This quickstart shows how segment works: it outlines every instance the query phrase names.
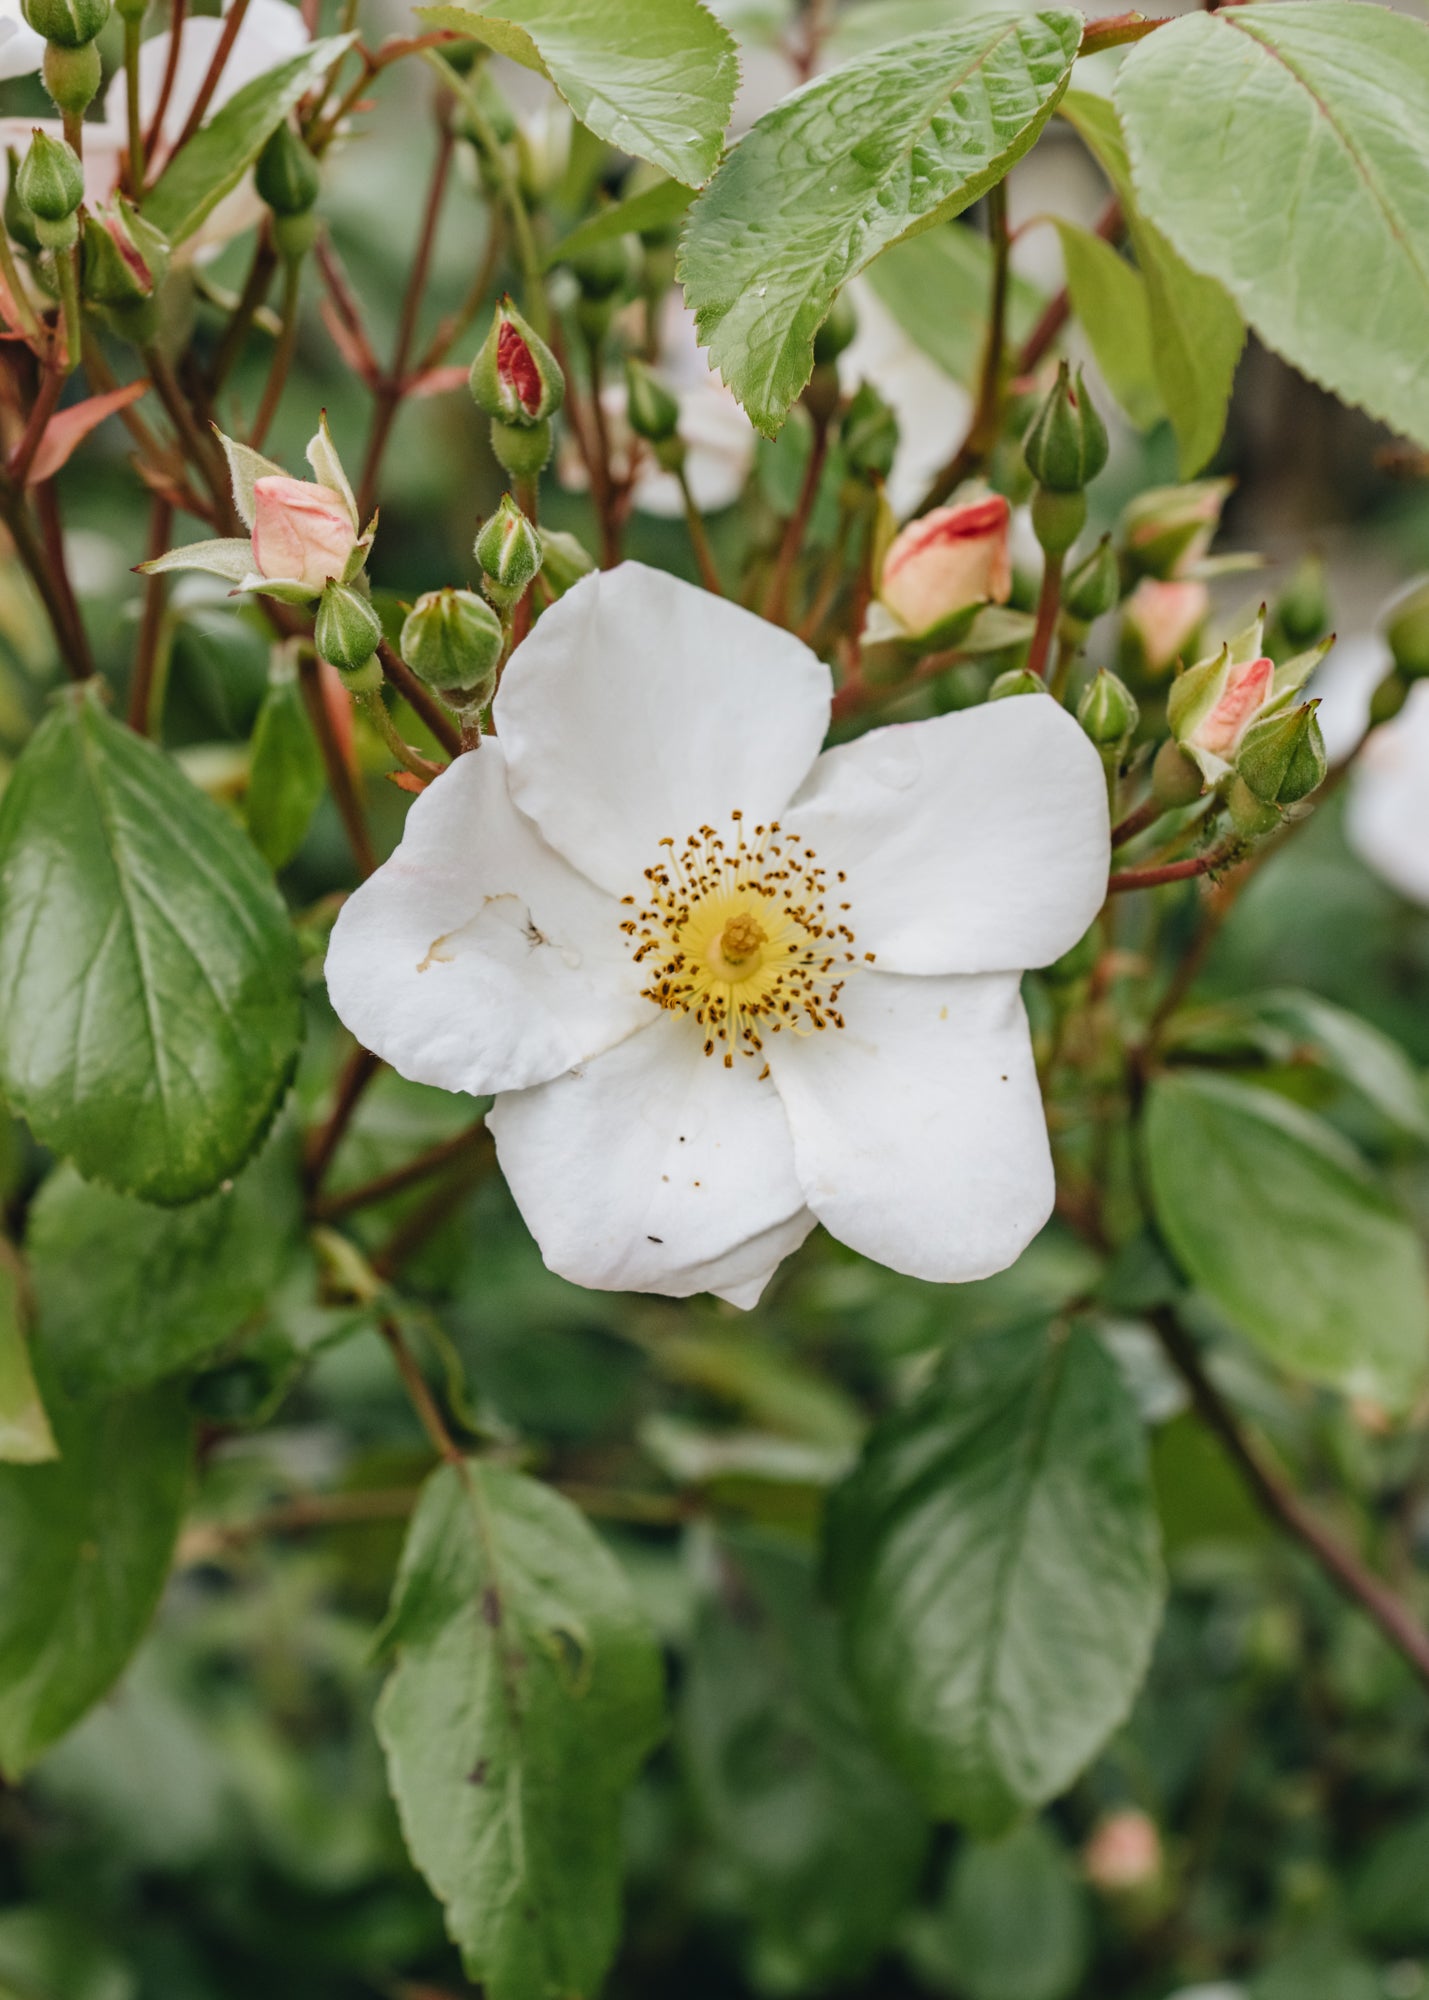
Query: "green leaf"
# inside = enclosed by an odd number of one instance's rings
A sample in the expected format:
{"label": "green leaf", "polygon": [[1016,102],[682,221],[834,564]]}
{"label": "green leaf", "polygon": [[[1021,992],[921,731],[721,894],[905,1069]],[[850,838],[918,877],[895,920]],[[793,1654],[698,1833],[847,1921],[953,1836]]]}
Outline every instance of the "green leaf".
{"label": "green leaf", "polygon": [[1086,1893],[1076,1878],[1066,1849],[1049,1824],[1034,1819],[994,1842],[970,1841],[955,1856],[943,1902],[935,1917],[939,1943],[958,1990],[972,2000],[1066,2000],[1079,1990],[1089,1960],[1090,1927]]}
{"label": "green leaf", "polygon": [[1079,15],[1058,10],[1022,17],[991,17],[911,39],[819,78],[764,116],[733,150],[691,212],[681,251],[680,276],[711,359],[760,430],[774,436],[812,373],[814,336],[839,289],[884,250],[912,232],[963,211],[1032,146],[1064,88],[1082,34]]}
{"label": "green leaf", "polygon": [[161,1380],[214,1352],[263,1307],[300,1242],[301,1218],[292,1148],[278,1141],[227,1189],[174,1212],[84,1181],[71,1168],[60,1168],[47,1179],[32,1207],[28,1240],[40,1331],[51,1367],[73,1394],[103,1393]]}
{"label": "green leaf", "polygon": [[144,1633],[167,1573],[187,1489],[191,1429],[179,1387],[143,1391],[106,1402],[71,1403],[41,1369],[41,1380],[61,1455],[53,1465],[0,1467],[0,1673],[0,1769],[13,1780],[108,1690]]}
{"label": "green leaf", "polygon": [[828,1529],[829,1578],[842,1615],[852,1673],[886,1747],[933,1811],[990,1835],[1065,1788],[1126,1714],[1145,1670],[1163,1602],[1157,1531],[1140,1420],[1121,1372],[1090,1330],[1039,1326],[974,1339],[952,1351],[941,1374],[911,1405],[884,1421],[873,1434],[860,1467],[832,1501]]}
{"label": "green leaf", "polygon": [[376,1717],[410,1853],[446,1908],[447,1925],[471,1976],[493,2000],[537,2000],[594,1993],[613,1954],[618,1932],[621,1871],[619,1821],[623,1795],[663,1728],[662,1677],[658,1652],[619,1565],[579,1513],[554,1491],[505,1467],[472,1461],[442,1468],[427,1482],[406,1542],[387,1632],[399,1655]]}
{"label": "green leaf", "polygon": [[439,5],[416,8],[417,17],[428,27],[451,28],[550,78],[577,118],[601,139],[625,152],[650,161],[681,182],[696,187],[707,181],[719,158],[739,76],[734,39],[699,0],[623,0],[613,9],[608,0],[486,0],[479,6]]}
{"label": "green leaf", "polygon": [[821,1991],[857,1978],[887,1942],[895,1922],[915,1894],[927,1843],[927,1822],[916,1800],[868,1739],[866,1723],[844,1677],[834,1620],[817,1597],[810,1565],[796,1545],[744,1532],[721,1538],[720,1588],[702,1607],[683,1687],[679,1729],[699,1811],[753,1921],[754,1984],[760,1991]]}
{"label": "green leaf", "polygon": [[1070,299],[1107,385],[1133,425],[1148,430],[1166,414],[1157,381],[1150,301],[1145,279],[1103,239],[1071,223],[1057,221]]}
{"label": "green leaf", "polygon": [[140,566],[145,574],[162,574],[175,571],[195,570],[217,575],[236,584],[253,572],[255,563],[251,540],[244,538],[220,538],[200,540],[185,544],[147,561]]}
{"label": "green leaf", "polygon": [[259,713],[251,740],[246,815],[250,836],[269,865],[277,869],[290,861],[301,845],[326,783],[322,757],[295,678],[288,678],[271,684]]}
{"label": "green leaf", "polygon": [[[867,274],[867,283],[914,343],[948,375],[971,389],[976,384],[986,339],[991,288],[991,253],[986,237],[970,227],[949,224],[906,239],[879,257]],[[1036,287],[1013,274],[1008,292],[1008,334],[1015,345],[1028,337],[1044,302]]]}
{"label": "green leaf", "polygon": [[1292,1372],[1400,1410],[1411,1403],[1422,1383],[1429,1352],[1429,1289],[1422,1250],[1408,1221],[1372,1182],[1355,1154],[1322,1121],[1268,1091],[1197,1072],[1159,1078],[1150,1095],[1145,1128],[1146,1155],[1158,1224],[1185,1275],[1269,1358]]}
{"label": "green leaf", "polygon": [[0,1461],[17,1464],[34,1464],[55,1458],[57,1449],[32,1368],[22,1306],[22,1283],[19,1263],[7,1244],[0,1241]]}
{"label": "green leaf", "polygon": [[1221,281],[1264,342],[1316,381],[1422,444],[1429,444],[1429,372],[1425,371],[1423,329],[1429,310],[1429,161],[1422,138],[1429,125],[1429,26],[1399,13],[1339,0],[1292,0],[1185,17],[1142,41],[1121,67],[1115,87],[1141,206],[1193,268]]}
{"label": "green leaf", "polygon": [[228,815],[187,781],[167,757],[111,717],[97,698],[87,693],[63,697],[18,760],[0,808],[0,1084],[43,1144],[72,1159],[82,1174],[152,1199],[177,1203],[207,1192],[244,1163],[270,1123],[292,1071],[301,1030],[298,951],[283,905],[250,843]]}
{"label": "green leaf", "polygon": [[1132,180],[1125,142],[1115,108],[1108,100],[1081,92],[1067,92],[1059,108],[1099,162],[1121,202],[1137,263],[1145,283],[1151,322],[1152,352],[1161,395],[1177,438],[1181,477],[1192,478],[1214,454],[1223,434],[1231,390],[1244,339],[1244,329],[1237,308],[1218,282],[1195,273],[1142,211]]}
{"label": "green leaf", "polygon": [[625,235],[669,229],[682,220],[693,198],[692,189],[674,180],[666,180],[620,201],[612,203],[585,220],[554,246],[545,259],[546,268],[552,268],[572,256],[616,240]]}
{"label": "green leaf", "polygon": [[193,234],[254,163],[270,135],[358,38],[353,33],[316,41],[298,55],[249,82],[219,109],[168,164],[141,206],[144,219],[160,230],[175,247]]}

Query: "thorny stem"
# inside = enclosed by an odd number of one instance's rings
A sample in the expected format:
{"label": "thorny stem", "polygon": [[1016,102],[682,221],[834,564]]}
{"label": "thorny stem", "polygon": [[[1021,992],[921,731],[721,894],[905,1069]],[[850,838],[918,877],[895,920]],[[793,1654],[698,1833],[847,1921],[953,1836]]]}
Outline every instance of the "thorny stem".
{"label": "thorny stem", "polygon": [[329,785],[360,875],[365,879],[378,865],[355,777],[336,735],[321,684],[316,655],[305,646],[299,661],[299,681],[302,698],[319,745]]}
{"label": "thorny stem", "polygon": [[[143,608],[128,709],[129,726],[141,734],[149,734],[154,720],[152,713],[155,676],[163,632],[167,578],[161,573],[152,573],[146,578]],[[172,542],[173,506],[164,496],[155,496],[152,505],[148,555],[151,560],[166,553]]]}
{"label": "thorny stem", "polygon": [[468,1151],[488,1137],[484,1120],[479,1120],[458,1134],[435,1145],[403,1165],[359,1185],[328,1196],[320,1196],[312,1202],[310,1211],[315,1220],[331,1222],[404,1191],[462,1158]]}

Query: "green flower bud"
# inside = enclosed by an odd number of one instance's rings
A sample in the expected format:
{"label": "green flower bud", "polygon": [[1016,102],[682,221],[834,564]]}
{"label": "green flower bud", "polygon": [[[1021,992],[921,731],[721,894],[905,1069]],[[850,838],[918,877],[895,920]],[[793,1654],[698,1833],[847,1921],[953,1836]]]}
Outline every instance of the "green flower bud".
{"label": "green flower bud", "polygon": [[1047,690],[1045,682],[1028,668],[1010,668],[999,674],[990,685],[986,698],[988,702],[1030,694],[1045,694]]}
{"label": "green flower bud", "polygon": [[1034,531],[1041,546],[1048,555],[1062,555],[1074,544],[1086,522],[1086,501],[1083,492],[1058,493],[1045,487],[1038,487],[1033,496],[1030,511]]}
{"label": "green flower bud", "polygon": [[147,222],[124,196],[120,196],[104,210],[86,215],[83,227],[83,294],[86,300],[105,307],[124,308],[149,300],[168,269],[170,250],[166,237]]}
{"label": "green flower bud", "polygon": [[857,333],[857,317],[852,304],[845,292],[840,292],[814,336],[813,350],[815,365],[832,363],[851,344]]}
{"label": "green flower bud", "polygon": [[296,216],[306,214],[313,206],[320,190],[321,178],[317,161],[288,122],[284,121],[275,129],[259,155],[255,169],[255,186],[260,197],[277,216]]}
{"label": "green flower bud", "polygon": [[1329,609],[1327,601],[1324,564],[1318,556],[1311,554],[1302,559],[1274,607],[1274,621],[1293,648],[1310,646],[1324,635],[1329,626]]}
{"label": "green flower bud", "polygon": [[[18,173],[16,185],[19,197],[38,224],[60,224],[72,217],[82,203],[84,195],[83,171],[79,158],[66,142],[36,130]],[[37,230],[44,241],[43,228]]]}
{"label": "green flower bud", "polygon": [[1168,739],[1162,743],[1152,764],[1151,787],[1156,802],[1164,810],[1173,810],[1189,805],[1204,794],[1206,782],[1199,768],[1174,739]]}
{"label": "green flower bud", "polygon": [[1397,668],[1406,681],[1429,677],[1429,579],[1425,579],[1398,598],[1387,610],[1383,624],[1384,635]]}
{"label": "green flower bud", "polygon": [[3,218],[5,229],[12,240],[31,253],[37,253],[41,247],[32,216],[20,197],[18,183],[21,162],[15,147],[7,147],[8,177]]}
{"label": "green flower bud", "polygon": [[1088,626],[1115,607],[1120,597],[1120,566],[1108,533],[1088,555],[1065,577],[1062,592],[1062,607],[1066,614],[1080,624]]}
{"label": "green flower bud", "polygon": [[537,533],[510,495],[505,495],[498,509],[482,527],[476,539],[474,553],[482,569],[485,593],[501,610],[514,606],[524,594],[541,567],[542,547]]}
{"label": "green flower bud", "polygon": [[891,469],[898,442],[898,423],[891,408],[871,384],[864,382],[857,389],[845,412],[841,429],[841,440],[850,472],[857,478],[874,477],[885,480]]}
{"label": "green flower bud", "polygon": [[470,591],[448,588],[425,593],[407,616],[401,632],[401,653],[411,669],[456,708],[484,707],[491,697],[503,648],[503,632],[497,615],[483,599]]}
{"label": "green flower bud", "polygon": [[1074,384],[1068,363],[1062,361],[1056,382],[1032,422],[1023,445],[1026,464],[1040,486],[1054,493],[1079,493],[1102,470],[1108,456],[1108,440],[1104,425],[1087,394],[1080,370]]}
{"label": "green flower bud", "polygon": [[512,425],[494,417],[491,422],[491,441],[494,454],[507,474],[514,479],[533,478],[542,470],[550,458],[553,442],[552,426],[545,420],[533,425]]}
{"label": "green flower bud", "polygon": [[1163,580],[1185,578],[1205,558],[1219,526],[1221,512],[1234,484],[1229,479],[1211,479],[1173,487],[1149,489],[1130,502],[1123,513],[1118,534],[1126,557],[1135,573]]}
{"label": "green flower bud", "polygon": [[110,11],[110,0],[22,0],[24,17],[30,27],[49,42],[67,49],[77,49],[93,41],[107,23]]}
{"label": "green flower bud", "polygon": [[653,444],[662,444],[675,436],[678,428],[679,406],[675,398],[647,365],[633,356],[626,361],[627,407],[630,426],[637,436]]}
{"label": "green flower bud", "polygon": [[298,214],[273,214],[271,227],[274,246],[284,261],[291,264],[305,256],[312,247],[318,234],[319,224],[316,211],[311,209]]}
{"label": "green flower bud", "polygon": [[1275,807],[1259,800],[1238,774],[1232,780],[1227,797],[1228,815],[1235,830],[1245,838],[1257,838],[1275,829],[1280,823],[1280,816]]}
{"label": "green flower bud", "polygon": [[544,589],[548,589],[554,596],[561,596],[583,577],[594,572],[596,564],[575,535],[568,532],[550,530],[543,527],[538,531],[542,554],[541,572]]}
{"label": "green flower bud", "polygon": [[1119,749],[1131,738],[1139,722],[1139,707],[1126,685],[1112,671],[1101,669],[1084,692],[1078,707],[1078,719],[1091,741],[1100,749]]}
{"label": "green flower bud", "polygon": [[370,684],[380,684],[380,671],[376,671],[374,656],[382,637],[381,622],[370,601],[350,587],[333,579],[325,584],[315,623],[315,641],[319,654],[346,676],[361,676],[363,688],[369,683],[364,671],[371,664],[376,672]]}
{"label": "green flower bud", "polygon": [[73,49],[54,42],[48,43],[42,62],[42,75],[47,90],[59,111],[81,116],[99,91],[102,78],[102,64],[97,45],[91,41]]}
{"label": "green flower bud", "polygon": [[1322,733],[1315,714],[1318,702],[1312,701],[1289,712],[1253,723],[1244,737],[1236,765],[1238,775],[1257,798],[1267,805],[1290,806],[1310,795],[1323,782],[1327,769],[1327,757]]}
{"label": "green flower bud", "polygon": [[488,337],[472,364],[469,381],[473,399],[487,415],[517,427],[539,424],[556,412],[564,401],[565,381],[553,354],[507,297],[499,301]]}
{"label": "green flower bud", "polygon": [[1398,669],[1392,669],[1378,684],[1372,694],[1370,704],[1370,721],[1372,725],[1379,725],[1394,719],[1403,709],[1409,693],[1409,683]]}
{"label": "green flower bud", "polygon": [[584,299],[602,301],[610,299],[629,286],[632,274],[630,254],[624,238],[616,237],[599,242],[566,257],[562,260],[575,277]]}

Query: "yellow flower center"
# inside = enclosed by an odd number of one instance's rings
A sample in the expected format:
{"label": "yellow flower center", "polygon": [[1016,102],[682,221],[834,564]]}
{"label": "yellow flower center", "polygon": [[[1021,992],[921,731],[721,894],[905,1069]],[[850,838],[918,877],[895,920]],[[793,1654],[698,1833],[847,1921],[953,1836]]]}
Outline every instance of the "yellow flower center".
{"label": "yellow flower center", "polygon": [[751,1057],[763,1052],[765,1034],[789,1029],[797,1035],[845,1026],[837,1002],[850,969],[858,963],[846,902],[834,901],[842,871],[831,885],[812,848],[776,823],[754,827],[752,841],[745,837],[742,813],[734,812],[729,840],[704,825],[678,848],[672,836],[661,841],[665,858],[646,871],[645,908],[634,895],[622,902],[637,913],[621,924],[648,979],[642,994],[661,1008],[689,1013],[704,1033],[704,1054],[722,1049],[725,1068],[732,1068],[735,1051]]}

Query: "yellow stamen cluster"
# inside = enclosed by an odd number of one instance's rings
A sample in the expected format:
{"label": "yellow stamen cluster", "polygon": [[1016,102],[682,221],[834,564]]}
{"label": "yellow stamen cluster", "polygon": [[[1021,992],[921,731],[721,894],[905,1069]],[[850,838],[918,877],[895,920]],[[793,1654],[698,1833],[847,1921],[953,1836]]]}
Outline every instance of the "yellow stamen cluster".
{"label": "yellow stamen cluster", "polygon": [[637,908],[637,896],[622,899],[636,914],[621,924],[649,978],[642,995],[663,1008],[690,1013],[704,1033],[704,1054],[723,1048],[724,1067],[732,1069],[735,1051],[752,1058],[763,1051],[765,1033],[807,1033],[845,1026],[837,1003],[849,969],[858,962],[846,901],[829,910],[834,888],[811,847],[776,823],[756,826],[747,841],[741,812],[733,812],[730,840],[704,825],[677,850],[673,836],[661,841],[665,857],[646,872],[648,907]]}

